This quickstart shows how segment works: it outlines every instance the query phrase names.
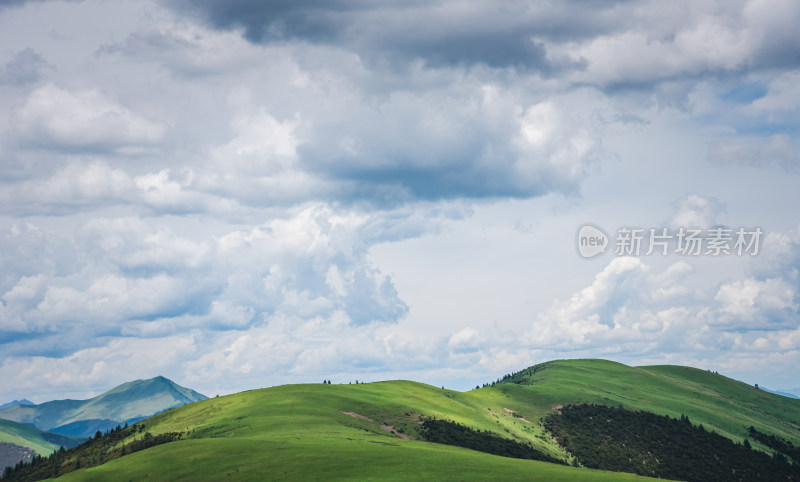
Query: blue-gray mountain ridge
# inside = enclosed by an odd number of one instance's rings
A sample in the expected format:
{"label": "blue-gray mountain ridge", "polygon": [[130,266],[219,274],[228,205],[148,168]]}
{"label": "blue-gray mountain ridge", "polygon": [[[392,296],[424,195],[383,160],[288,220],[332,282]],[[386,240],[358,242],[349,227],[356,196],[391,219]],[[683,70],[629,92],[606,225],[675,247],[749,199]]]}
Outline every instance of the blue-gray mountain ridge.
{"label": "blue-gray mountain ridge", "polygon": [[209,398],[193,390],[183,387],[164,377],[159,376],[151,379],[131,381],[118,386],[102,394],[87,400],[56,400],[36,405],[17,404],[0,409],[0,418],[27,424],[44,431],[86,437],[94,435],[98,430],[104,432],[119,425],[130,424],[172,408]]}

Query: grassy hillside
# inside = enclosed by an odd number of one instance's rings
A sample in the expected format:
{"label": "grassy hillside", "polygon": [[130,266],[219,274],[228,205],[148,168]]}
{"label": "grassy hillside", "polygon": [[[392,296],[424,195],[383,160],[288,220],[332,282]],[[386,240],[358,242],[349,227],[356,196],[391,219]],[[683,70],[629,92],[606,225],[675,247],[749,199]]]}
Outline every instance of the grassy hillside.
{"label": "grassy hillside", "polygon": [[268,436],[281,438],[300,431],[305,434],[311,432],[328,433],[332,427],[349,427],[383,437],[401,438],[381,426],[392,427],[402,435],[418,439],[421,417],[433,417],[451,420],[480,430],[493,431],[510,438],[531,442],[540,449],[560,459],[567,458],[567,454],[557,446],[533,437],[541,432],[531,424],[514,417],[504,407],[510,404],[482,396],[437,388],[421,383],[406,381],[390,381],[367,384],[347,385],[288,385],[267,389],[250,391],[210,400],[173,410],[149,419],[146,427],[153,435],[170,432],[193,431],[193,436],[199,438]]}
{"label": "grassy hillside", "polygon": [[[0,474],[8,463],[12,465],[22,459],[20,450],[16,446],[33,450],[36,454],[44,456],[48,455],[61,446],[68,448],[73,447],[83,440],[79,438],[44,432],[33,427],[8,420],[0,419],[0,462]],[[12,446],[6,444],[14,444]]]}
{"label": "grassy hillside", "polygon": [[24,424],[19,423],[3,419],[0,419],[0,442],[6,442],[29,448],[42,455],[47,455],[61,446],[45,439],[42,431]]}
{"label": "grassy hillside", "polygon": [[47,455],[63,446],[67,448],[75,447],[84,438],[66,436],[58,434],[44,432],[33,427],[4,419],[0,419],[0,442],[5,442],[32,449],[39,455]]}
{"label": "grassy hillside", "polygon": [[556,406],[585,402],[622,407],[632,410],[641,410],[678,418],[685,413],[695,424],[702,423],[705,427],[741,443],[747,435],[747,428],[752,425],[761,432],[774,434],[800,445],[800,400],[792,399],[761,390],[718,374],[694,368],[677,366],[658,366],[632,367],[604,360],[565,360],[548,362],[522,371],[492,388],[523,404],[525,413],[537,418],[542,417]]}
{"label": "grassy hillside", "polygon": [[[184,432],[182,439],[134,453],[92,468],[78,470],[66,476],[68,480],[143,478],[162,480],[217,479],[230,475],[240,479],[288,478],[470,479],[621,480],[628,474],[608,473],[536,461],[512,459],[419,440],[424,419],[444,419],[521,442],[568,464],[576,461],[545,431],[540,419],[568,404],[588,402],[678,417],[688,415],[692,421],[738,442],[745,438],[749,426],[800,444],[800,401],[768,393],[713,373],[684,367],[631,367],[601,360],[564,360],[531,367],[507,378],[504,383],[463,393],[403,380],[353,385],[305,384],[250,391],[193,403],[156,415],[107,448],[104,453],[121,452],[121,446],[148,437]],[[85,467],[92,457],[67,454],[63,465]],[[753,447],[769,452],[769,448],[750,438]]]}
{"label": "grassy hillside", "polygon": [[[567,480],[627,480],[632,477],[533,461],[506,458],[460,448],[401,438],[418,436],[420,417],[445,417],[478,427],[495,430],[508,436],[495,416],[484,407],[474,406],[468,395],[405,380],[355,385],[291,385],[253,391],[212,399],[178,408],[144,421],[145,430],[153,435],[184,431],[195,439],[177,441],[126,456],[94,468],[80,470],[66,476],[65,480],[95,480],[99,478],[121,478],[166,480],[215,479],[234,475],[237,480],[351,478],[384,480],[418,478],[436,480],[458,479]],[[504,423],[515,424],[510,415]]]}
{"label": "grassy hillside", "polygon": [[58,400],[35,405],[17,405],[0,410],[0,417],[19,422],[33,425],[39,429],[72,435],[91,436],[98,430],[104,431],[121,423],[137,421],[169,408],[205,399],[204,395],[178,385],[163,377],[156,377],[151,379],[128,382],[89,400]]}
{"label": "grassy hillside", "polygon": [[632,475],[575,468],[541,462],[500,457],[451,446],[372,437],[352,431],[340,431],[336,436],[311,435],[284,440],[249,438],[209,439],[182,441],[156,447],[118,459],[104,465],[67,474],[62,480],[218,480],[229,477],[235,480],[330,480],[347,479],[370,480],[448,480],[609,481],[646,480]]}

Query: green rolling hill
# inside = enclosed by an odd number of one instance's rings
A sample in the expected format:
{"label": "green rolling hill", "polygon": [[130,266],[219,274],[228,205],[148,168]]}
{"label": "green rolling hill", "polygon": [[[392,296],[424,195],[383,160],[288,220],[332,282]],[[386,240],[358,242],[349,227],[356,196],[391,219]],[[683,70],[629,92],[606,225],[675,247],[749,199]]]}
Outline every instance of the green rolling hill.
{"label": "green rolling hill", "polygon": [[88,400],[59,400],[47,402],[37,405],[15,405],[0,410],[0,418],[6,419],[30,425],[42,430],[63,434],[87,437],[99,430],[103,432],[120,424],[132,423],[168,409],[208,398],[203,395],[175,383],[163,377],[157,377],[147,380],[138,380],[126,383]]}
{"label": "green rolling hill", "polygon": [[37,453],[41,455],[46,455],[62,446],[69,448],[76,446],[85,439],[78,437],[64,436],[64,435],[45,432],[27,425],[3,419],[0,419],[0,442],[4,442],[13,444],[32,449]]}
{"label": "green rolling hill", "polygon": [[[688,416],[693,424],[702,424],[706,429],[688,429],[715,432],[740,450],[751,426],[760,433],[772,435],[800,447],[800,401],[765,392],[720,375],[692,368],[670,366],[632,367],[601,360],[564,360],[545,363],[508,376],[500,383],[467,392],[450,391],[411,381],[392,381],[351,385],[304,384],[249,391],[174,408],[63,455],[54,466],[40,469],[49,476],[68,471],[65,480],[123,479],[188,480],[216,480],[226,477],[244,480],[288,479],[395,479],[476,480],[480,479],[545,480],[627,480],[635,475],[570,466],[583,463],[565,450],[544,427],[544,422],[570,405],[591,403],[682,418]],[[431,443],[429,427],[433,419],[455,422],[471,440],[490,435],[515,441],[565,465],[498,456],[458,446]],[[747,440],[754,450],[773,454],[773,450],[752,437]]]}
{"label": "green rolling hill", "polygon": [[74,447],[84,440],[83,438],[66,436],[59,434],[44,432],[31,426],[0,418],[0,473],[6,465],[16,463],[20,458],[12,455],[21,452],[15,446],[33,450],[36,454],[47,455],[63,446],[67,448]]}
{"label": "green rolling hill", "polygon": [[508,396],[523,403],[532,417],[542,417],[554,406],[588,402],[651,412],[676,418],[684,414],[694,421],[740,443],[746,437],[748,427],[752,425],[760,431],[777,435],[800,444],[800,400],[780,396],[705,370],[681,366],[656,366],[632,367],[605,360],[563,360],[544,363],[521,371],[493,387]]}

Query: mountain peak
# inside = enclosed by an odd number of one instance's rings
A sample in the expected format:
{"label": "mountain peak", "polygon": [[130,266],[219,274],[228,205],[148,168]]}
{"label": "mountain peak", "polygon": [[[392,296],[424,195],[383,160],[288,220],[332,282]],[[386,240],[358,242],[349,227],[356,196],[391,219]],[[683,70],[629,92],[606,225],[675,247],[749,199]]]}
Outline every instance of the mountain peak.
{"label": "mountain peak", "polygon": [[123,423],[131,423],[178,406],[208,398],[193,390],[179,385],[160,375],[150,379],[140,379],[121,384],[106,392],[87,400],[59,400],[32,406],[10,407],[0,410],[0,417],[31,424],[40,429],[70,435],[92,435],[96,429],[104,430]]}
{"label": "mountain peak", "polygon": [[22,399],[20,400],[16,400],[0,405],[0,409],[18,405],[28,406],[32,406],[36,405],[36,404],[26,399]]}
{"label": "mountain peak", "polygon": [[151,378],[145,379],[140,379],[134,381],[136,382],[148,382],[169,383],[174,383],[169,379],[165,377],[162,375],[158,375],[156,376]]}

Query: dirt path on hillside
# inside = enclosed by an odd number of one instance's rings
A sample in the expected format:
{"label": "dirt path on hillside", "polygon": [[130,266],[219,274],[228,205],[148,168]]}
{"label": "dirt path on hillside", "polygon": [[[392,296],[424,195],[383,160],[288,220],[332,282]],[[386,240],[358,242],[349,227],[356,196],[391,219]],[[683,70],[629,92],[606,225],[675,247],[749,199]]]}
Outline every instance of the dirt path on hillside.
{"label": "dirt path on hillside", "polygon": [[[393,434],[402,439],[411,440],[410,436],[404,433],[399,432],[395,426],[384,424],[380,424],[379,427],[383,430]],[[376,422],[370,418],[352,411],[340,411],[339,412],[345,415],[351,416],[351,417],[365,420],[374,423]]]}
{"label": "dirt path on hillside", "polygon": [[[514,410],[504,407],[504,410],[510,414],[512,414],[512,415],[517,413],[517,410]],[[529,424],[531,424],[533,423],[529,420],[523,417],[519,416],[515,417],[518,418],[523,421]]]}
{"label": "dirt path on hillside", "polygon": [[368,417],[362,415],[355,412],[347,411],[342,411],[340,410],[339,412],[345,415],[351,416],[352,417],[366,420],[370,422],[374,422],[374,420]]}
{"label": "dirt path on hillside", "polygon": [[410,436],[406,434],[398,432],[396,428],[394,426],[383,424],[381,424],[380,427],[381,429],[394,434],[395,435],[400,438],[408,440],[412,440]]}

